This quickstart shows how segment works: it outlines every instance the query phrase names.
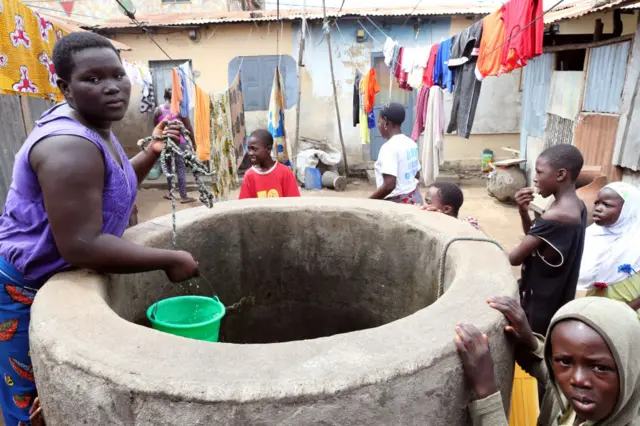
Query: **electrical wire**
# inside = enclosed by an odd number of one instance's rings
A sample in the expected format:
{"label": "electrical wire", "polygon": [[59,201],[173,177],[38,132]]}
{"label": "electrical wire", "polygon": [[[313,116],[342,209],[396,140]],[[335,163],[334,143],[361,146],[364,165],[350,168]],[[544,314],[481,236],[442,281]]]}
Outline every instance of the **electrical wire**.
{"label": "electrical wire", "polygon": [[[416,10],[422,1],[423,0],[418,0],[418,1],[411,12],[402,25],[403,26],[405,26],[412,16],[413,14]],[[541,1],[543,0],[539,0]]]}

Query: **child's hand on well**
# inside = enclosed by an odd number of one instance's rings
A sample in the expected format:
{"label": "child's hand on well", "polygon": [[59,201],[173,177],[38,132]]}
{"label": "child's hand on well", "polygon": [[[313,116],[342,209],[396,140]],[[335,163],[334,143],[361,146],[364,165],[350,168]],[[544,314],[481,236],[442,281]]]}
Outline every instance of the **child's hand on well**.
{"label": "child's hand on well", "polygon": [[493,360],[491,355],[487,336],[479,331],[475,326],[468,324],[461,324],[456,327],[457,334],[455,341],[463,366],[466,378],[476,395],[477,399],[483,399],[497,392],[498,390],[495,378]]}
{"label": "child's hand on well", "polygon": [[533,333],[528,321],[525,313],[518,300],[510,297],[490,297],[487,302],[490,307],[497,310],[503,314],[510,323],[505,329],[505,333],[513,340],[516,345],[521,345],[526,349],[532,352],[536,350],[538,346],[538,342]]}

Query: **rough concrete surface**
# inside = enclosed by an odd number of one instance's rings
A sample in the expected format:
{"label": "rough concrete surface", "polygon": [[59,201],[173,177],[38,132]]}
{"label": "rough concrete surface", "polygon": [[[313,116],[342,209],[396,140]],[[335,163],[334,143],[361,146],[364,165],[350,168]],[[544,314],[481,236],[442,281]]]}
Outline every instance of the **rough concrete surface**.
{"label": "rough concrete surface", "polygon": [[[107,277],[84,271],[59,274],[40,290],[33,306],[30,335],[33,364],[42,402],[50,425],[273,425],[339,424],[344,425],[470,425],[466,407],[470,397],[453,342],[455,326],[462,321],[474,323],[489,336],[506,408],[509,401],[514,361],[503,335],[504,318],[485,304],[489,295],[516,295],[516,283],[504,254],[495,246],[474,242],[458,242],[449,248],[445,278],[447,292],[436,302],[437,262],[444,243],[453,236],[483,235],[465,224],[440,214],[424,212],[409,206],[360,199],[305,197],[298,199],[257,200],[219,203],[211,211],[201,206],[178,213],[179,242],[199,260],[204,277],[182,285],[170,284],[161,272]],[[144,323],[144,310],[158,298],[190,293],[212,295],[211,286],[227,305],[250,295],[254,302],[223,320],[222,339],[235,342],[289,342],[244,344],[202,342],[164,334],[134,323]],[[128,230],[129,240],[152,247],[170,247],[170,217],[161,217]]]}

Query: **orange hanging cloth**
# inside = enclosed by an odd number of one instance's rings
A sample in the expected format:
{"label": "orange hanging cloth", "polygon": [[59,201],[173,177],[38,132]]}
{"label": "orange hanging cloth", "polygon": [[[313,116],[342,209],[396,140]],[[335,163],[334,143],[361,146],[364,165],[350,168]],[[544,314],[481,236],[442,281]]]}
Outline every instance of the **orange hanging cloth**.
{"label": "orange hanging cloth", "polygon": [[172,115],[177,117],[181,116],[180,111],[180,101],[182,101],[182,90],[180,82],[180,78],[177,70],[174,67],[172,70],[172,91],[171,106],[170,110]]}
{"label": "orange hanging cloth", "polygon": [[197,85],[195,87],[195,107],[194,114],[195,126],[194,130],[195,134],[196,152],[200,161],[210,161],[211,133],[210,110],[210,96],[206,93]]}
{"label": "orange hanging cloth", "polygon": [[488,76],[496,76],[501,73],[502,67],[503,46],[505,43],[505,25],[502,18],[505,8],[503,7],[490,15],[484,18],[483,23],[482,37],[480,43],[480,48],[477,62],[476,73],[476,77],[481,80]]}
{"label": "orange hanging cloth", "polygon": [[376,76],[376,71],[372,68],[362,77],[364,92],[364,110],[366,114],[371,113],[375,104],[375,95],[380,91],[380,87],[377,81]]}

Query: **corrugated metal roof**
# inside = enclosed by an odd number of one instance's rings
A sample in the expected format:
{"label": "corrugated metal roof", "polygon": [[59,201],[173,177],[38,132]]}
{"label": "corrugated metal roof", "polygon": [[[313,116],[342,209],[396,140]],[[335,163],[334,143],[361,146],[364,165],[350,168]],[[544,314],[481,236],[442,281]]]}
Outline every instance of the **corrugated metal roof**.
{"label": "corrugated metal roof", "polygon": [[[82,31],[88,31],[79,27],[79,23],[66,19],[57,16],[53,16],[40,12],[38,12],[40,16],[44,17],[52,22],[56,26],[64,31],[68,33]],[[109,39],[115,48],[120,51],[132,51],[131,47],[117,41]]]}
{"label": "corrugated metal roof", "polygon": [[631,42],[625,42],[591,49],[590,54],[583,110],[586,111],[606,113],[619,113],[621,104],[623,86],[626,73],[630,47]]}
{"label": "corrugated metal roof", "polygon": [[633,9],[634,8],[640,6],[640,2],[636,0],[582,0],[584,1],[577,2],[566,8],[553,10],[545,15],[544,20],[545,24],[549,24],[563,20],[581,17],[588,14],[620,7],[629,8]]}
{"label": "corrugated metal roof", "polygon": [[[410,16],[438,16],[461,15],[483,15],[491,13],[499,6],[494,3],[442,4],[425,4],[414,11],[414,7],[379,8],[361,9],[341,9],[335,8],[327,9],[327,17],[353,17]],[[210,13],[195,12],[187,13],[171,13],[142,15],[136,16],[137,20],[147,27],[190,26],[219,23],[229,23],[261,21],[274,21],[278,20],[277,10],[261,10],[252,12],[246,11]],[[127,18],[123,17],[106,21],[91,27],[97,29],[135,28],[135,25]],[[284,11],[280,10],[280,19],[287,20],[296,20],[302,18],[302,10],[292,10]],[[323,20],[323,13],[316,11],[304,13],[307,20]]]}

